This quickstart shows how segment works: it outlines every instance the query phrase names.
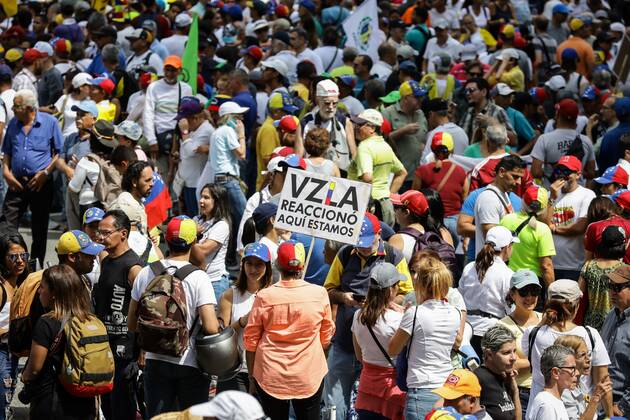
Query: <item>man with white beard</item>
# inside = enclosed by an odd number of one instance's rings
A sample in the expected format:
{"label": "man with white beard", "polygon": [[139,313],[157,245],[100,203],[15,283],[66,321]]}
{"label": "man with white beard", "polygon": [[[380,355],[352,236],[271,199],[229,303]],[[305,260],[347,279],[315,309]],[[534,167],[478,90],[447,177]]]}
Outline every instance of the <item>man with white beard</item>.
{"label": "man with white beard", "polygon": [[320,127],[326,129],[330,134],[330,146],[324,157],[336,162],[344,177],[352,159],[356,154],[356,147],[353,124],[346,115],[338,111],[337,106],[339,102],[339,89],[336,83],[331,80],[322,80],[316,85],[315,99],[317,106],[309,113],[302,118],[303,136],[306,136],[309,130],[315,127]]}

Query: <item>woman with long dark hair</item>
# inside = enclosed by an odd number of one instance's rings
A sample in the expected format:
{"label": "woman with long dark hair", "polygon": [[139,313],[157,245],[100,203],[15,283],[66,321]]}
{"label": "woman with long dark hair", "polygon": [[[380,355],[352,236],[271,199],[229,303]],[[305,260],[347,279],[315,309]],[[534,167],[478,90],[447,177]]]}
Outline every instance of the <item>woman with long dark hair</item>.
{"label": "woman with long dark hair", "polygon": [[395,371],[391,358],[385,353],[389,343],[399,326],[403,315],[403,308],[394,302],[398,292],[398,283],[406,278],[397,271],[393,264],[385,262],[374,266],[370,272],[369,286],[366,300],[361,310],[355,312],[352,327],[354,348],[356,357],[362,364],[357,400],[355,406],[360,419],[388,418],[393,419],[403,419],[405,394],[396,386]]}
{"label": "woman with long dark hair", "polygon": [[43,274],[39,291],[39,301],[49,312],[39,318],[33,330],[33,338],[31,352],[26,366],[22,374],[22,379],[30,396],[30,420],[49,418],[57,420],[78,420],[93,419],[97,417],[96,399],[75,397],[67,393],[59,382],[58,377],[65,351],[65,339],[55,340],[61,329],[63,320],[73,317],[85,322],[92,315],[89,292],[85,284],[71,267],[62,264],[46,269]]}
{"label": "woman with long dark hair", "polygon": [[511,287],[510,279],[514,273],[506,264],[512,254],[512,243],[519,242],[518,238],[513,237],[511,232],[503,226],[495,226],[488,231],[485,244],[478,254],[475,261],[471,262],[465,266],[458,288],[466,303],[468,318],[474,330],[474,334],[471,340],[471,344],[478,354],[482,354],[481,347],[481,337],[502,318],[507,314],[505,299]]}
{"label": "woman with long dark hair", "polygon": [[11,354],[7,344],[8,336],[10,307],[14,292],[29,273],[28,263],[29,259],[29,254],[24,240],[18,232],[11,232],[0,237],[0,285],[1,301],[2,305],[0,309],[0,378],[4,384],[0,392],[0,419],[4,420],[16,387],[16,383],[18,363],[18,358]]}
{"label": "woman with long dark hair", "polygon": [[[573,322],[577,313],[582,293],[574,280],[560,279],[552,282],[547,291],[547,300],[543,312],[543,318],[538,326],[526,328],[522,338],[521,345],[524,353],[531,361],[532,385],[529,397],[529,407],[536,395],[544,389],[544,379],[541,370],[540,361],[543,351],[554,343],[559,336],[574,335],[581,337],[587,343],[587,351],[592,353],[592,371],[591,378],[583,377],[586,387],[590,388],[592,383],[597,384],[604,378],[608,376],[608,367],[611,361],[599,332],[591,327],[578,326]],[[604,410],[607,416],[612,415],[612,395],[607,395],[603,402]]]}
{"label": "woman with long dark hair", "polygon": [[219,320],[225,326],[231,326],[239,335],[239,349],[243,356],[241,368],[235,378],[218,384],[218,392],[229,390],[237,390],[245,392],[249,391],[249,376],[245,360],[245,352],[243,344],[243,331],[247,324],[249,315],[257,292],[271,285],[272,281],[271,255],[269,249],[263,244],[255,242],[247,245],[244,249],[239,276],[233,285],[224,292],[219,303]]}
{"label": "woman with long dark hair", "polygon": [[230,216],[227,206],[228,201],[227,192],[225,188],[216,184],[206,184],[201,191],[199,203],[200,214],[193,219],[197,224],[197,233],[202,238],[192,247],[191,256],[191,261],[206,271],[212,282],[216,298],[220,299],[222,293],[229,288],[229,275],[227,271],[225,262],[230,234]]}

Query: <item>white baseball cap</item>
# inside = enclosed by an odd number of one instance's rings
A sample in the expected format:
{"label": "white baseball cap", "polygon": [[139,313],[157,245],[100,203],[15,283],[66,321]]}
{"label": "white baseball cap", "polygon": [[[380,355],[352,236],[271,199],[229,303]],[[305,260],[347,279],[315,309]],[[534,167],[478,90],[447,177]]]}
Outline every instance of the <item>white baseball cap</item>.
{"label": "white baseball cap", "polygon": [[356,116],[350,118],[355,123],[359,124],[368,123],[373,125],[379,128],[382,126],[384,120],[382,114],[378,111],[374,109],[367,109],[362,112]]}
{"label": "white baseball cap", "polygon": [[285,158],[282,156],[275,156],[268,162],[267,166],[267,170],[263,171],[261,171],[261,175],[265,175],[269,173],[276,172],[281,172],[283,171],[283,167],[279,166],[280,162],[284,161]]}
{"label": "white baseball cap", "polygon": [[501,54],[496,57],[497,60],[510,59],[510,58],[514,59],[518,59],[519,58],[519,54],[517,50],[512,48],[507,48],[503,50]]}
{"label": "white baseball cap", "polygon": [[615,22],[610,24],[610,31],[616,32],[620,32],[624,33],[626,32],[626,28],[623,23],[617,22]]}
{"label": "white baseball cap", "polygon": [[187,13],[181,13],[176,16],[175,21],[175,26],[181,28],[186,27],[191,25],[193,20],[191,16]]}
{"label": "white baseball cap", "polygon": [[231,101],[227,101],[221,105],[218,112],[220,117],[230,114],[241,114],[246,112],[250,109],[247,107],[242,107],[235,102]]}
{"label": "white baseball cap", "polygon": [[520,243],[519,239],[513,235],[511,231],[505,227],[501,226],[495,226],[489,230],[486,235],[485,243],[490,243],[494,245],[494,251],[500,251],[507,246],[513,243]]}
{"label": "white baseball cap", "polygon": [[545,81],[545,85],[553,91],[558,91],[562,89],[566,88],[566,81],[563,76],[559,75],[556,75],[552,77],[546,82]]}
{"label": "white baseball cap", "polygon": [[515,92],[510,86],[504,83],[498,83],[496,86],[497,93],[502,96],[506,96],[511,94]]}
{"label": "white baseball cap", "polygon": [[210,417],[225,420],[255,420],[267,418],[258,400],[249,394],[239,391],[225,391],[220,393],[209,402],[196,405],[190,408],[190,414],[194,416],[200,416],[204,418]]}
{"label": "white baseball cap", "polygon": [[326,79],[319,82],[316,87],[316,97],[324,97],[339,96],[339,89],[337,84],[331,80]]}
{"label": "white baseball cap", "polygon": [[83,72],[79,73],[73,77],[72,81],[72,85],[74,89],[77,89],[84,85],[89,84],[91,84],[90,81],[94,79],[93,78],[90,74]]}
{"label": "white baseball cap", "polygon": [[43,41],[39,41],[34,45],[34,49],[35,49],[42,53],[47,54],[48,57],[53,57],[54,53],[52,46],[48,43]]}
{"label": "white baseball cap", "polygon": [[276,57],[271,57],[266,60],[261,61],[260,65],[264,68],[270,68],[275,70],[284,77],[287,78],[289,74],[289,71],[286,63],[280,59]]}

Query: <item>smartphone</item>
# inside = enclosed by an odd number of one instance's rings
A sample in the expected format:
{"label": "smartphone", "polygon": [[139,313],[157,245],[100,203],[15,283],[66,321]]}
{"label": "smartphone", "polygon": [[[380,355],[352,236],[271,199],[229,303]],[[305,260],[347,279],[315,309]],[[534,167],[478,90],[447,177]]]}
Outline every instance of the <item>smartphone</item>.
{"label": "smartphone", "polygon": [[366,298],[365,296],[359,294],[353,293],[352,296],[353,299],[358,302],[364,302]]}

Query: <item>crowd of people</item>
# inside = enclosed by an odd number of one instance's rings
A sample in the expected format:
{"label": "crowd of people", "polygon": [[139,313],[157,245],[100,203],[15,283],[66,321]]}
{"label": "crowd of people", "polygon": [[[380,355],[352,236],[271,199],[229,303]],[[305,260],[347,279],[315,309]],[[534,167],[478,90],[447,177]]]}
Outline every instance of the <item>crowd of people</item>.
{"label": "crowd of people", "polygon": [[[61,0],[53,2],[0,2],[0,118],[2,169],[0,184],[0,420],[11,417],[18,377],[25,387],[15,397],[28,406],[30,419],[168,419],[183,416],[215,419],[452,419],[583,420],[630,416],[630,320],[630,82],[627,68],[629,7],[622,0],[419,0],[415,1],[303,0],[137,0]],[[275,220],[288,171],[306,171],[328,179],[343,178],[370,184],[370,196],[356,242],[344,243],[291,231]],[[362,21],[360,40],[343,23],[372,3],[377,7],[378,22]],[[46,255],[47,241],[53,239],[57,256]],[[22,235],[30,227],[29,246]]]}

